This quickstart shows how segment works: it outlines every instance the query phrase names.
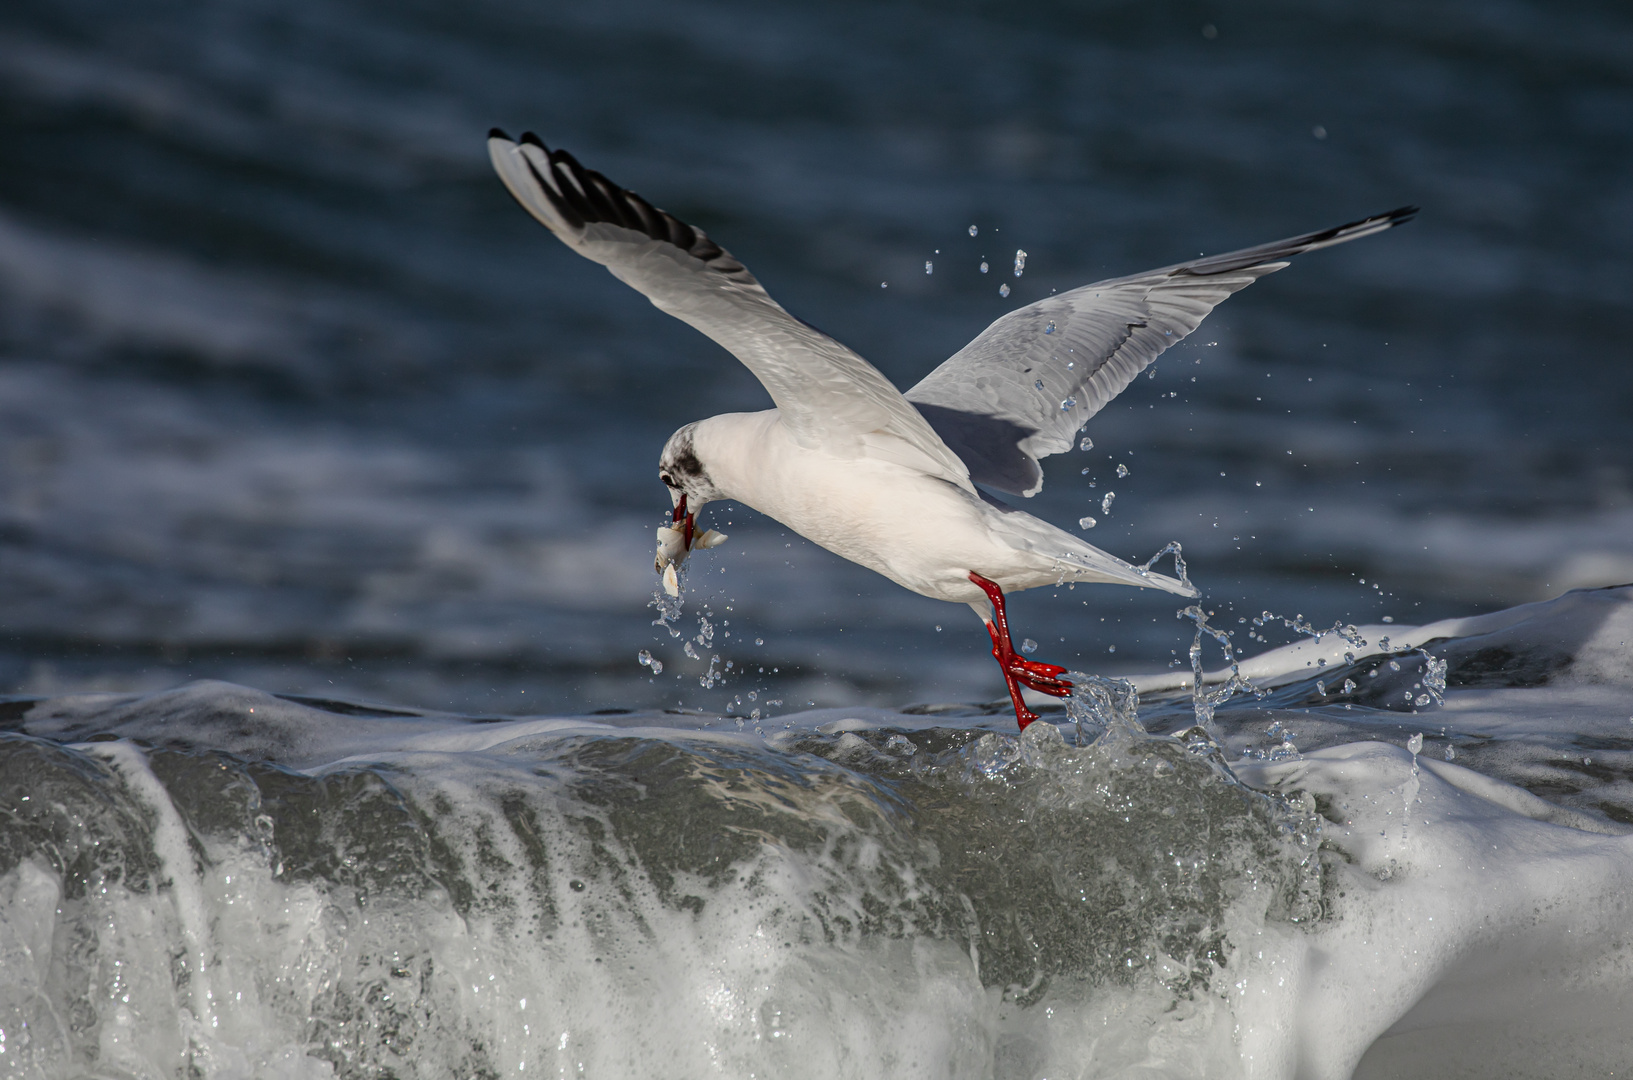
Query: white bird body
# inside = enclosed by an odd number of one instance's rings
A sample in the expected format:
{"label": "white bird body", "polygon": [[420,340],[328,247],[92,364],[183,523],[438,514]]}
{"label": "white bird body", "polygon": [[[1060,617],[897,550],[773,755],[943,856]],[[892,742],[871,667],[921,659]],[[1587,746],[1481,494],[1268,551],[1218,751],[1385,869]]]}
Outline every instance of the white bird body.
{"label": "white bird body", "polygon": [[502,181],[521,204],[563,242],[731,352],[761,381],[777,408],[717,416],[681,427],[664,447],[658,472],[674,500],[672,525],[659,530],[656,565],[676,593],[674,568],[695,547],[712,547],[725,537],[695,530],[696,514],[708,500],[730,498],[763,513],[816,543],[921,595],[970,605],[985,622],[1021,727],[1036,718],[1023,703],[1020,685],[1059,697],[1071,692],[1062,668],[1017,656],[1009,636],[1002,592],[1076,581],[1118,583],[1196,596],[1191,584],[1135,567],[1027,513],[994,500],[976,486],[1028,497],[1042,488],[1041,458],[1070,449],[1078,429],[1164,351],[1188,335],[1217,304],[1300,253],[1379,233],[1412,217],[1410,206],[1334,228],[1069,290],[1007,313],[904,394],[861,356],[784,311],[742,264],[702,233],[526,133],[518,144],[496,129],[489,136],[490,157]]}
{"label": "white bird body", "polygon": [[778,409],[752,413],[722,414],[696,423],[690,433],[698,459],[710,462],[709,479],[720,495],[751,507],[832,552],[875,571],[910,590],[940,600],[969,604],[985,617],[990,608],[986,593],[969,579],[971,570],[993,581],[1006,592],[1065,582],[1094,581],[1165,587],[1186,595],[1189,590],[1163,575],[1147,575],[1031,515],[982,498],[963,487],[900,462],[897,455],[844,458],[800,446],[784,427]]}

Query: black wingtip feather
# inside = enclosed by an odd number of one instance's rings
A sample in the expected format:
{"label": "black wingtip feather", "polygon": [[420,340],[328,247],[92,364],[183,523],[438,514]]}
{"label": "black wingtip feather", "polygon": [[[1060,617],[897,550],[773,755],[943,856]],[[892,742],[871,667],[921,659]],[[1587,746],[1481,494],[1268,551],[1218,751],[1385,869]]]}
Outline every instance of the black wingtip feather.
{"label": "black wingtip feather", "polygon": [[1392,228],[1412,220],[1420,208],[1408,205],[1331,228],[1176,265],[1154,273],[1180,273],[1198,276],[1208,276],[1227,273],[1267,262],[1282,262],[1304,252],[1346,242]]}
{"label": "black wingtip feather", "polygon": [[512,141],[505,131],[498,127],[494,127],[489,130],[488,137],[492,139],[496,138],[508,141]]}
{"label": "black wingtip feather", "polygon": [[[635,193],[625,190],[600,173],[583,167],[569,151],[549,149],[535,133],[528,131],[523,133],[518,142],[535,146],[546,155],[548,178],[529,160],[528,167],[559,214],[575,228],[594,222],[611,223],[671,244],[706,263],[721,274],[746,274],[745,268],[698,229],[649,204]],[[494,128],[489,137],[509,138],[500,129]]]}
{"label": "black wingtip feather", "polygon": [[583,228],[585,220],[572,203],[567,189],[563,188],[558,192],[558,186],[541,174],[533,162],[523,155],[524,162],[545,196],[562,218],[575,228]]}

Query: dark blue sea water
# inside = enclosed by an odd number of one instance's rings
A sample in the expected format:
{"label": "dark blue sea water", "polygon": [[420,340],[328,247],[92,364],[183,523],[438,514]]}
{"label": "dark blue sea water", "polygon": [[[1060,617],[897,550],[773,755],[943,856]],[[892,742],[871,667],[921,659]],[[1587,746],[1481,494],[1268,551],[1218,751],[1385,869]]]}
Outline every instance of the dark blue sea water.
{"label": "dark blue sea water", "polygon": [[[910,595],[744,511],[710,510],[732,542],[698,561],[687,620],[708,608],[737,677],[706,691],[692,662],[651,621],[650,531],[667,505],[654,465],[666,434],[701,415],[764,405],[764,392],[728,355],[554,242],[508,198],[484,159],[487,128],[530,129],[719,238],[787,305],[909,385],[1002,312],[1059,288],[1340,222],[1409,202],[1425,208],[1410,228],[1307,258],[1233,299],[1090,424],[1096,450],[1048,460],[1048,487],[1028,508],[1064,526],[1116,491],[1092,539],[1128,559],[1178,539],[1220,617],[1272,609],[1321,623],[1466,615],[1633,577],[1633,305],[1633,15],[1616,3],[931,4],[176,2],[12,1],[0,26],[0,690],[154,689],[201,676],[466,712],[726,704],[752,688],[793,705],[995,699],[982,629],[966,612]],[[1093,671],[1161,668],[1189,640],[1169,598],[1087,587],[1017,597],[1016,624],[1050,659]],[[977,263],[1006,268],[1016,247],[1031,256],[1009,299]],[[645,647],[669,665],[655,682],[634,661]]]}

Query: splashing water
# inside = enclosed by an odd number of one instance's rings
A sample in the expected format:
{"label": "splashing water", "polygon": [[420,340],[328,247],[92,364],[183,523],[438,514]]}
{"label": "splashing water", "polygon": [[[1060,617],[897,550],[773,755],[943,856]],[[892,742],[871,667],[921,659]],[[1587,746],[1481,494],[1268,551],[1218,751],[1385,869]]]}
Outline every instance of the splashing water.
{"label": "splashing water", "polygon": [[1000,296],[1006,298],[1010,295],[1011,290],[1008,284],[1004,284],[1000,286],[999,293]]}
{"label": "splashing water", "polygon": [[1108,739],[1128,741],[1147,734],[1137,717],[1138,697],[1134,684],[1126,680],[1072,672],[1068,676],[1074,687],[1066,701],[1067,713],[1076,726],[1079,744],[1086,745]]}
{"label": "splashing water", "polygon": [[655,590],[652,599],[647,606],[656,609],[658,616],[650,625],[663,627],[673,639],[681,636],[681,630],[674,625],[680,618],[683,612],[684,582],[684,570],[677,573],[677,579],[682,585],[672,597],[662,588]]}
{"label": "splashing water", "polygon": [[[1209,625],[1209,615],[1198,602],[1183,609],[1177,615],[1191,620],[1196,625],[1188,656],[1193,676],[1193,709],[1197,724],[1212,734],[1215,709],[1238,693],[1247,693],[1259,698],[1266,696],[1266,692],[1241,675],[1231,632]],[[1206,688],[1203,660],[1203,635],[1213,638],[1222,649],[1228,662],[1229,678],[1211,689]]]}
{"label": "splashing water", "polygon": [[1171,554],[1174,560],[1175,576],[1185,587],[1193,587],[1188,577],[1188,570],[1183,555],[1182,544],[1178,541],[1171,541],[1140,566],[1135,568],[1135,572],[1143,576],[1149,574],[1154,565],[1163,557]]}
{"label": "splashing water", "polygon": [[1116,497],[1115,492],[1107,492],[1103,497],[1101,501],[1101,508],[1102,514],[1108,514]]}
{"label": "splashing water", "polygon": [[1425,662],[1422,685],[1427,695],[1436,706],[1444,705],[1445,701],[1446,684],[1448,661],[1434,656],[1421,649],[1417,650],[1425,657]]}
{"label": "splashing water", "polygon": [[1014,258],[1014,267],[1013,272],[1015,277],[1019,277],[1023,275],[1028,257],[1028,253],[1021,249],[1017,249]]}
{"label": "splashing water", "polygon": [[1081,438],[1078,448],[1082,451],[1087,451],[1093,449],[1094,445],[1092,438],[1086,435]]}
{"label": "splashing water", "polygon": [[[1237,693],[1248,693],[1262,699],[1267,693],[1242,675],[1235,657],[1236,652],[1231,632],[1212,626],[1208,621],[1210,614],[1202,609],[1200,601],[1176,612],[1177,617],[1190,619],[1196,627],[1188,653],[1192,674],[1193,709],[1197,724],[1212,738],[1216,737],[1213,725],[1214,711],[1222,704]],[[1230,675],[1223,683],[1208,690],[1203,665],[1203,640],[1205,635],[1218,643],[1225,655]],[[1174,557],[1175,576],[1184,586],[1192,587],[1180,542],[1175,541],[1168,544],[1135,570],[1143,576],[1149,574],[1153,566],[1163,557],[1170,554]]]}

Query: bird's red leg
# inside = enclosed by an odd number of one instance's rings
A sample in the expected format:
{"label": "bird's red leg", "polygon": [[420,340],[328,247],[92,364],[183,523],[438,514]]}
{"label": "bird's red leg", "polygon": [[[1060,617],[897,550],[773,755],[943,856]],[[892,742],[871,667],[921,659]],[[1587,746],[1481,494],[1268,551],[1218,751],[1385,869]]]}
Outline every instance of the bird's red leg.
{"label": "bird's red leg", "polygon": [[972,571],[968,575],[969,579],[986,593],[993,607],[994,616],[987,626],[993,645],[992,654],[1000,665],[1015,709],[1019,729],[1023,730],[1038,717],[1025,706],[1019,683],[1051,696],[1064,697],[1071,693],[1073,683],[1059,678],[1067,669],[1062,666],[1028,660],[1016,653],[1009,631],[1003,594],[996,583]]}

